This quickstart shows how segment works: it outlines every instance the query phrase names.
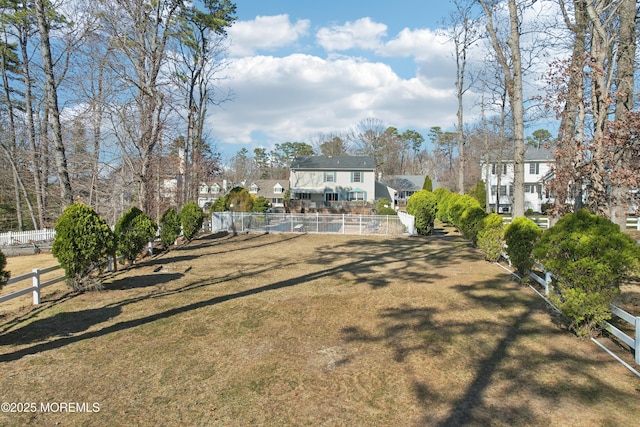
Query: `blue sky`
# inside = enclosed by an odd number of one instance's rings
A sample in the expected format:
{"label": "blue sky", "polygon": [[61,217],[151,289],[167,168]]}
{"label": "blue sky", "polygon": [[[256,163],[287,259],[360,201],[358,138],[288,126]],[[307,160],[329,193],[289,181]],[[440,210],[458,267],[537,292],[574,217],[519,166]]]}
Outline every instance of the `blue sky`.
{"label": "blue sky", "polygon": [[455,65],[450,44],[435,32],[449,12],[449,1],[409,0],[366,2],[326,0],[322,2],[293,0],[237,0],[238,21],[229,30],[229,67],[224,71],[229,78],[222,85],[234,91],[234,100],[212,109],[209,131],[218,149],[226,160],[243,147],[252,152],[255,147],[272,148],[277,142],[300,141],[312,144],[319,133],[346,132],[365,118],[377,118],[387,126],[394,126],[401,130],[414,129],[426,135],[430,126],[454,127],[457,107],[454,92]]}

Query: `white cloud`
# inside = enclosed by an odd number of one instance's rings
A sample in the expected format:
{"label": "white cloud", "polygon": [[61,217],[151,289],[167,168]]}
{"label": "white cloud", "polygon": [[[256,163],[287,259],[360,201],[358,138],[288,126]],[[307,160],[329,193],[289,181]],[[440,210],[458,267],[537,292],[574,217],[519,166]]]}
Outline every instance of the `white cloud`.
{"label": "white cloud", "polygon": [[373,22],[370,18],[366,17],[353,22],[347,22],[341,26],[335,25],[329,28],[323,28],[318,31],[316,35],[317,43],[329,52],[334,51],[342,51],[357,48],[373,50],[378,48],[381,44],[381,38],[386,35],[387,26],[384,24]]}
{"label": "white cloud", "polygon": [[252,55],[258,50],[271,50],[292,44],[302,37],[307,34],[310,24],[310,20],[297,20],[294,25],[290,20],[287,14],[272,16],[257,16],[254,20],[236,22],[228,31],[229,39],[231,40],[230,53],[233,56],[241,56]]}
{"label": "white cloud", "polygon": [[378,51],[379,54],[390,57],[398,57],[411,56],[419,61],[430,60],[434,58],[443,58],[450,57],[453,47],[450,41],[444,36],[429,29],[424,29],[412,30],[405,28],[393,39],[386,43]]}
{"label": "white cloud", "polygon": [[438,125],[444,126],[454,122],[456,109],[453,89],[437,89],[428,86],[426,80],[420,78],[402,79],[386,64],[359,60],[352,58],[326,59],[300,53],[281,58],[266,56],[246,57],[235,61],[229,74],[235,76],[231,84],[236,90],[236,99],[217,111],[210,124],[217,138],[226,142],[254,146],[265,143],[256,139],[256,130],[272,145],[288,141],[305,141],[318,132],[327,132],[349,129],[365,117],[376,117],[395,127],[418,129]]}

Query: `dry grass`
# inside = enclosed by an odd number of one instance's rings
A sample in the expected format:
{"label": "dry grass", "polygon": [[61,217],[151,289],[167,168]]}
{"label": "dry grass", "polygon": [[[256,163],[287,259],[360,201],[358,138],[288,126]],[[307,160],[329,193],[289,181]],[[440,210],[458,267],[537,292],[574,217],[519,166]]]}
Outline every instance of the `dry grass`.
{"label": "dry grass", "polygon": [[382,238],[345,236],[281,235],[209,236],[109,277],[105,290],[58,299],[16,317],[9,316],[0,327],[3,402],[98,402],[99,413],[64,413],[0,414],[0,425],[239,425],[509,425],[633,425],[640,407],[640,380],[592,344],[566,332],[532,291],[513,282],[503,270],[482,260],[482,256],[457,235],[444,233],[430,238]]}

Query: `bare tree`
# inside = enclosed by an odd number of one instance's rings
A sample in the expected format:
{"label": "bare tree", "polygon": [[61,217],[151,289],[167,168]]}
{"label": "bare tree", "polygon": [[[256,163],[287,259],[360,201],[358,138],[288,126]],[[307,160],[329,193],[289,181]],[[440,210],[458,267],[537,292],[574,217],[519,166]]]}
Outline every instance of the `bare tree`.
{"label": "bare tree", "polygon": [[46,109],[51,118],[51,124],[55,149],[54,154],[63,207],[67,206],[73,203],[74,199],[68,172],[67,161],[62,135],[62,127],[60,119],[60,111],[58,103],[58,93],[50,42],[50,25],[49,18],[51,10],[49,4],[44,0],[35,0],[35,14],[37,19],[40,36],[40,48],[45,79],[45,95]]}
{"label": "bare tree", "polygon": [[458,160],[458,190],[460,194],[464,194],[465,188],[465,170],[467,159],[465,154],[466,140],[464,133],[464,117],[463,98],[468,89],[473,85],[473,77],[469,81],[465,83],[466,78],[469,77],[467,67],[467,58],[469,50],[479,39],[479,33],[476,20],[473,18],[472,13],[474,1],[468,0],[453,0],[453,4],[455,11],[451,13],[448,24],[448,29],[446,33],[453,42],[455,49],[454,55],[456,63],[456,78],[455,82],[457,101],[458,101],[457,120]]}
{"label": "bare tree", "polygon": [[499,38],[495,27],[494,16],[494,9],[497,1],[478,0],[485,12],[487,19],[486,28],[498,61],[503,70],[510,103],[513,123],[514,149],[514,196],[512,214],[514,218],[524,215],[524,154],[525,150],[524,139],[524,117],[523,84],[522,76],[523,72],[520,44],[520,16],[516,0],[508,0],[509,19],[510,29],[506,45],[508,56],[504,51],[505,45]]}

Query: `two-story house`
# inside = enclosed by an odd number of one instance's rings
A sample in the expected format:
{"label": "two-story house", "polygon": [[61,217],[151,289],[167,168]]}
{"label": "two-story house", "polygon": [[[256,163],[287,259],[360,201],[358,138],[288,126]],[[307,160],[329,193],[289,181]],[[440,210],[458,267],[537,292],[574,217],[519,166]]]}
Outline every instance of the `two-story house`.
{"label": "two-story house", "polygon": [[286,180],[257,180],[252,182],[247,188],[249,193],[257,197],[261,196],[265,198],[271,203],[271,207],[277,209],[284,207],[284,196],[289,187],[289,182]]}
{"label": "two-story house", "polygon": [[300,205],[313,209],[337,207],[346,207],[357,202],[361,205],[368,202],[373,203],[375,199],[375,162],[373,157],[367,156],[303,156],[295,159],[291,164],[289,182],[292,200],[305,202]]}
{"label": "two-story house", "polygon": [[202,182],[199,187],[198,201],[198,205],[202,208],[206,207],[213,203],[220,197],[224,196],[228,190],[228,185],[225,179],[221,184],[216,182],[209,184]]}
{"label": "two-story house", "polygon": [[[542,205],[554,202],[545,185],[545,176],[549,174],[555,162],[552,152],[544,147],[528,146],[525,152],[525,175],[524,179],[525,191],[525,211],[530,209],[538,213],[542,213]],[[488,180],[490,195],[488,202],[492,210],[495,211],[497,201],[499,205],[499,213],[507,213],[512,212],[514,172],[513,152],[509,151],[502,156],[491,153],[488,165],[483,162],[482,167],[482,178]]]}

